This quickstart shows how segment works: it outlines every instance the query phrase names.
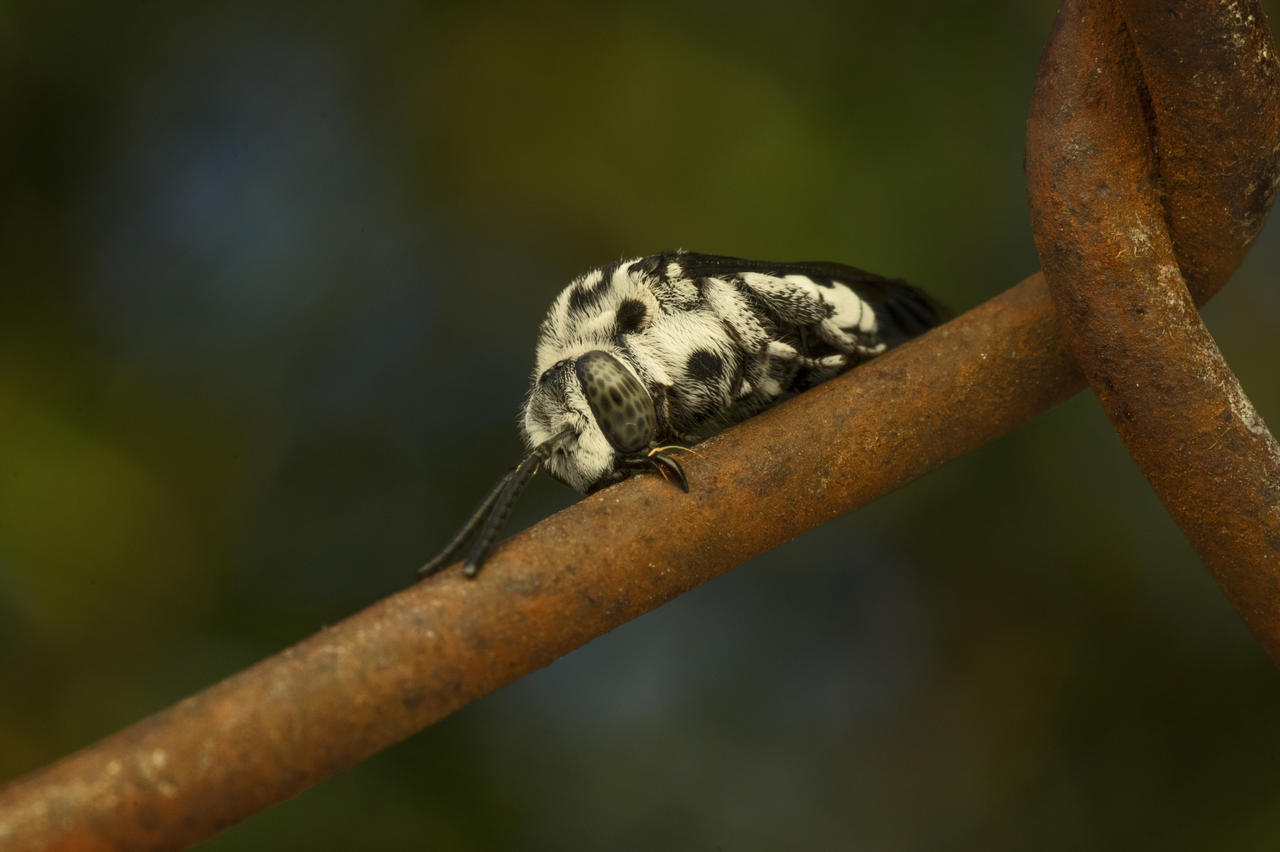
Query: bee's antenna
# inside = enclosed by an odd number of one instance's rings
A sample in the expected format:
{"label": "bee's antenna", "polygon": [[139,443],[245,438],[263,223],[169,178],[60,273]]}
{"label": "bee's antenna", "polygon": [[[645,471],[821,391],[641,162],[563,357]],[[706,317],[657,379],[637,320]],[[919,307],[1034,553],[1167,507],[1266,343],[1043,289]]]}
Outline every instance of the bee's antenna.
{"label": "bee's antenna", "polygon": [[428,562],[418,569],[417,573],[420,578],[430,576],[449,564],[463,549],[466,542],[487,517],[504,489],[518,468],[514,468],[503,475],[468,518],[463,526],[442,550]]}
{"label": "bee's antenna", "polygon": [[439,553],[417,571],[419,578],[430,576],[450,564],[462,551],[467,540],[479,529],[479,533],[466,560],[464,572],[469,578],[476,575],[502,526],[506,522],[514,503],[557,443],[571,434],[571,430],[566,430],[537,446],[513,468],[503,475],[468,518],[460,530]]}
{"label": "bee's antenna", "polygon": [[528,455],[505,477],[500,490],[490,505],[488,517],[480,531],[465,562],[464,574],[470,578],[476,575],[502,527],[507,520],[516,500],[530,481],[551,450],[550,442],[545,442],[537,447]]}

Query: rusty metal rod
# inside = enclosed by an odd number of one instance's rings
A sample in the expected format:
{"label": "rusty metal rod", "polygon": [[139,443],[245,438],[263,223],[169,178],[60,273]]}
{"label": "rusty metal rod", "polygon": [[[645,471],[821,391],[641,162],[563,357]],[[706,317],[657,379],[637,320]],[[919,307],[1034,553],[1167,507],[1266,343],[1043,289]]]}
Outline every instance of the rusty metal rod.
{"label": "rusty metal rod", "polygon": [[1084,388],[1084,381],[1070,357],[1042,278],[1039,274],[927,335],[700,445],[699,454],[686,460],[692,492],[684,496],[653,476],[632,479],[583,500],[499,546],[478,581],[465,580],[456,567],[390,597],[195,696],[0,789],[0,847],[17,850],[174,849],[197,842],[397,742],[469,703],[766,550],[850,510],[998,437]]}
{"label": "rusty metal rod", "polygon": [[584,499],[498,547],[477,581],[465,580],[456,567],[400,592],[244,672],[0,790],[0,847],[16,850],[172,849],[196,842],[408,736],[470,702],[757,555],[999,436],[1084,387],[1071,361],[1042,279],[1038,275],[933,332],[713,439],[684,461],[692,490],[688,496],[655,477],[638,477]]}
{"label": "rusty metal rod", "polygon": [[1067,0],[1042,67],[1028,129],[1027,163],[1033,226],[1042,263],[1076,358],[1128,450],[1218,583],[1272,658],[1280,665],[1280,448],[1245,395],[1195,309],[1182,270],[1197,293],[1217,289],[1247,250],[1270,208],[1280,176],[1280,65],[1259,3],[1210,4]]}

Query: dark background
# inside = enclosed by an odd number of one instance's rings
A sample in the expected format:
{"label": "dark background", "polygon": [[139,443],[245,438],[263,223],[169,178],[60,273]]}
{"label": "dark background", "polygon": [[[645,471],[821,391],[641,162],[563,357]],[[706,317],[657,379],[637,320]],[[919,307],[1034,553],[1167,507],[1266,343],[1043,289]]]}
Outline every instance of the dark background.
{"label": "dark background", "polygon": [[[1021,171],[1024,123],[1039,55],[1056,7],[1052,2],[788,3],[478,5],[384,4],[90,4],[9,0],[0,17],[0,780],[34,769],[206,686],[403,586],[520,451],[514,419],[531,370],[534,329],[554,294],[577,272],[619,258],[675,247],[764,258],[840,260],[920,282],[961,312],[1036,270]],[[1133,467],[1091,394],[1083,394],[1024,428],[645,617],[210,843],[210,848],[533,849],[1273,849],[1280,832],[1279,678]],[[1280,232],[1273,221],[1232,283],[1204,312],[1262,416],[1279,423]],[[570,490],[541,478],[515,513],[513,530],[574,501]]]}

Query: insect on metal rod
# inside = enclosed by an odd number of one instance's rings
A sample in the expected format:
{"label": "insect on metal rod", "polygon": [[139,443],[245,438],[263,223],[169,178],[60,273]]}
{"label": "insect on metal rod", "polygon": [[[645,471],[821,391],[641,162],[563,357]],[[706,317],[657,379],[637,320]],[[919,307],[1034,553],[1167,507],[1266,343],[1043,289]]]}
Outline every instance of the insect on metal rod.
{"label": "insect on metal rod", "polygon": [[675,250],[608,264],[577,277],[553,302],[538,330],[532,384],[519,422],[529,454],[497,483],[446,548],[418,572],[421,577],[435,573],[459,555],[474,536],[464,574],[475,577],[527,481],[541,468],[558,481],[589,495],[634,475],[656,472],[688,493],[689,481],[673,454],[792,395],[828,379],[944,321],[948,313],[926,293],[903,281],[830,262],[769,262]]}

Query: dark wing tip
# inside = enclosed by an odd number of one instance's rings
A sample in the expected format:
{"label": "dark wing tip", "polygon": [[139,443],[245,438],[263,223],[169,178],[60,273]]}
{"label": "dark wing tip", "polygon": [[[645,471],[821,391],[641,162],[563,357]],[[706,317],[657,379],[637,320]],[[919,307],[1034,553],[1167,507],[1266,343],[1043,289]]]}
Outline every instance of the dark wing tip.
{"label": "dark wing tip", "polygon": [[889,327],[884,330],[906,338],[915,337],[947,321],[952,315],[951,311],[925,292],[901,280],[889,280],[884,283],[881,297],[872,303],[877,315],[887,320]]}

